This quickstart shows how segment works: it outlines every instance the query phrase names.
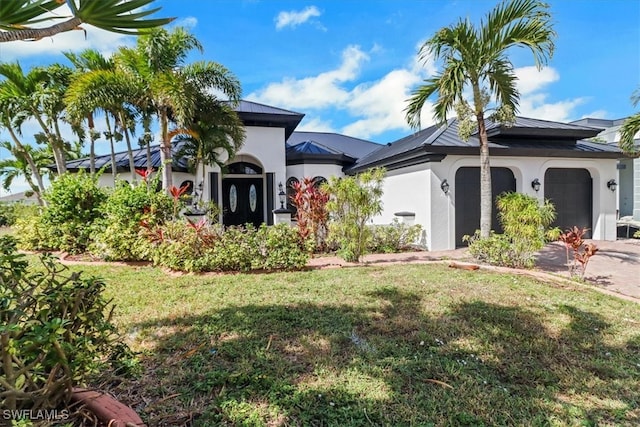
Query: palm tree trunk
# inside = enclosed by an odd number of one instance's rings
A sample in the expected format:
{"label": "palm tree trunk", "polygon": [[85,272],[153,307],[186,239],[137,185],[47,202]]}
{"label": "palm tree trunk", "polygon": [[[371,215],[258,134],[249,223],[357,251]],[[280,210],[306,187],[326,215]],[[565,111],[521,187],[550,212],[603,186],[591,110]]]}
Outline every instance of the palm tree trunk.
{"label": "palm tree trunk", "polygon": [[17,149],[28,163],[31,171],[31,174],[35,177],[39,191],[37,191],[38,195],[37,196],[40,202],[40,193],[44,192],[45,190],[42,177],[38,168],[29,152],[25,148],[20,141],[11,126],[6,126],[15,144]]}
{"label": "palm tree trunk", "polygon": [[61,152],[58,145],[55,140],[55,136],[50,132],[48,128],[39,115],[37,111],[34,111],[34,116],[38,122],[42,129],[51,147],[54,158],[56,165],[58,175],[63,175],[66,171],[66,165],[64,161],[64,157]]}
{"label": "palm tree trunk", "polygon": [[493,204],[492,201],[492,187],[488,138],[484,119],[484,115],[481,111],[477,116],[480,141],[480,195],[481,199],[480,206],[480,234],[481,238],[489,238],[491,229]]}
{"label": "palm tree trunk", "polygon": [[137,179],[137,175],[135,171],[135,165],[130,138],[129,130],[127,129],[125,120],[124,116],[122,112],[119,113],[121,126],[123,130],[127,147],[130,171],[132,182],[135,182]]}
{"label": "palm tree trunk", "polygon": [[166,109],[162,108],[159,113],[162,139],[160,147],[160,153],[162,172],[162,187],[166,192],[173,185],[172,180],[172,163],[171,142],[168,135],[168,118]]}
{"label": "palm tree trunk", "polygon": [[82,22],[81,18],[74,17],[66,21],[46,28],[40,28],[34,29],[30,28],[26,29],[19,29],[8,31],[0,31],[0,43],[22,40],[37,40],[55,35],[61,32],[65,32],[70,30],[79,29]]}
{"label": "palm tree trunk", "polygon": [[115,155],[114,138],[111,125],[109,121],[109,114],[105,113],[106,124],[107,128],[108,137],[110,144],[110,153],[112,173],[114,185],[116,181],[117,175]]}
{"label": "palm tree trunk", "polygon": [[95,125],[92,112],[87,117],[87,121],[89,129],[90,137],[90,172],[91,176],[95,176],[95,141],[94,137],[95,131]]}

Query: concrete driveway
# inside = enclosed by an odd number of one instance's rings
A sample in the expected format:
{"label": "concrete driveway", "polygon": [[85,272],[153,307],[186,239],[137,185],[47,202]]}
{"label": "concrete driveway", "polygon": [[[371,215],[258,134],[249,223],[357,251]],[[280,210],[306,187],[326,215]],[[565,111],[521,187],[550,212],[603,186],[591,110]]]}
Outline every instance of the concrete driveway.
{"label": "concrete driveway", "polygon": [[[625,239],[616,241],[592,241],[598,248],[598,252],[592,257],[586,269],[585,279],[592,284],[607,290],[640,299],[640,239]],[[538,269],[548,272],[555,273],[569,277],[567,266],[567,259],[565,247],[561,242],[555,242],[546,246],[538,255],[536,264]]]}

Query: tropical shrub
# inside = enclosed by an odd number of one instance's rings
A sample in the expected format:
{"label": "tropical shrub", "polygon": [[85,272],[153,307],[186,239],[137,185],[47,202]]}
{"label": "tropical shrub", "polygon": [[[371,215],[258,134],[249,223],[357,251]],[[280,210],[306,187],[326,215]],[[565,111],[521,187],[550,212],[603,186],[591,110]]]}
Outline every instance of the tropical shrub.
{"label": "tropical shrub", "polygon": [[0,203],[0,227],[9,226],[13,225],[15,223],[16,219],[15,204],[11,203]]}
{"label": "tropical shrub", "polygon": [[300,182],[294,182],[293,187],[294,193],[291,199],[292,204],[296,207],[296,216],[298,231],[302,239],[311,239],[314,243],[313,251],[317,252],[323,252],[327,246],[327,234],[328,230],[327,225],[329,215],[326,206],[329,199],[329,195],[324,188],[317,186],[313,178],[306,177]]}
{"label": "tropical shrub", "polygon": [[81,172],[73,174],[68,173],[58,177],[52,184],[50,189],[44,193],[44,197],[47,202],[47,206],[40,217],[45,236],[47,240],[43,246],[48,246],[54,249],[66,251],[72,253],[83,253],[91,242],[94,231],[93,224],[95,220],[101,217],[101,208],[107,197],[106,191],[98,186],[98,177]]}
{"label": "tropical shrub", "polygon": [[423,228],[418,224],[411,226],[401,223],[395,218],[390,225],[377,225],[371,226],[372,236],[367,248],[369,252],[376,253],[397,253],[409,249],[419,238]]}
{"label": "tropical shrub", "polygon": [[157,192],[150,189],[156,187],[153,185],[149,186],[144,182],[132,185],[123,181],[118,183],[101,208],[103,216],[96,223],[96,232],[93,243],[89,247],[90,252],[104,259],[134,261],[147,259],[148,253],[148,245],[146,239],[141,234],[142,226],[155,227],[169,219],[173,206],[172,200],[164,191]]}
{"label": "tropical shrub", "polygon": [[308,248],[304,247],[296,230],[285,224],[270,226],[262,225],[257,229],[250,225],[243,227],[230,227],[225,230],[220,226],[207,225],[206,221],[202,220],[198,223],[178,221],[171,221],[148,232],[147,236],[151,244],[151,258],[156,265],[184,272],[274,270],[293,270],[303,268],[308,260]]}
{"label": "tropical shrub", "polygon": [[325,190],[331,195],[326,208],[330,212],[329,235],[329,241],[338,244],[338,255],[347,261],[358,262],[365,253],[371,239],[372,230],[366,226],[371,219],[382,211],[382,205],[381,198],[383,193],[382,186],[385,170],[381,168],[375,168],[354,176],[349,176],[340,178],[333,176],[326,185]]}
{"label": "tropical shrub", "polygon": [[554,229],[550,230],[548,228],[555,218],[555,209],[552,203],[547,200],[541,205],[536,198],[520,193],[510,192],[499,195],[497,199],[498,218],[504,231],[502,235],[493,233],[486,239],[481,239],[478,233],[471,237],[465,236],[464,240],[469,241],[469,251],[475,258],[488,263],[519,268],[532,268],[535,263],[535,253],[544,247],[546,241],[558,231]]}
{"label": "tropical shrub", "polygon": [[33,272],[24,256],[16,252],[16,240],[6,235],[0,239],[0,407],[9,410],[41,410],[59,407],[68,401],[72,387],[83,383],[88,376],[100,370],[106,357],[111,355],[117,336],[114,326],[110,322],[112,307],[103,295],[105,284],[102,280],[85,276],[81,273],[68,273],[66,269],[49,256],[41,256],[42,267]]}

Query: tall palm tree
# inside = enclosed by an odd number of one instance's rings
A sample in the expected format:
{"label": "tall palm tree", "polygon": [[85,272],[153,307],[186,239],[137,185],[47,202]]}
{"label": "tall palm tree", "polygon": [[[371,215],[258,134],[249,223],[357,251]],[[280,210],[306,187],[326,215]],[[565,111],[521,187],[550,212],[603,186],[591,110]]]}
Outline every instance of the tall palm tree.
{"label": "tall palm tree", "polygon": [[136,81],[138,86],[142,91],[138,103],[154,113],[158,119],[161,137],[160,146],[160,154],[162,165],[162,188],[168,190],[172,185],[172,147],[170,121],[176,128],[185,129],[195,116],[199,94],[206,92],[220,91],[233,104],[239,101],[241,93],[240,83],[230,71],[220,64],[209,61],[202,61],[189,64],[185,64],[188,53],[194,49],[202,51],[202,46],[194,36],[182,28],[176,28],[170,32],[163,29],[155,29],[149,34],[139,38],[135,49],[123,48],[118,53],[121,67],[129,73],[132,81]]}
{"label": "tall palm tree", "polygon": [[[35,180],[37,190],[34,190],[39,196],[45,189],[40,167],[38,165],[32,155],[29,145],[23,144],[20,138],[20,124],[24,117],[19,115],[17,117],[13,117],[6,107],[0,103],[0,128],[6,128],[14,144],[6,141],[3,142],[3,147],[12,153],[15,157],[20,159],[26,163],[30,170],[30,174]],[[42,200],[38,197],[39,203]]]}
{"label": "tall palm tree", "polygon": [[[99,138],[99,134],[95,129],[95,117],[94,110],[88,110],[87,106],[83,105],[79,105],[79,100],[75,100],[69,96],[69,92],[75,92],[74,83],[76,83],[79,77],[86,73],[98,70],[107,70],[112,68],[112,63],[98,51],[94,49],[86,49],[79,53],[69,52],[63,52],[66,58],[72,63],[76,70],[76,77],[69,87],[65,100],[68,107],[70,103],[75,102],[70,107],[70,111],[76,115],[84,112],[86,115],[87,126],[89,131],[90,151],[89,155],[90,159],[90,173],[95,175],[95,141]],[[71,119],[77,121],[77,116]]]}
{"label": "tall palm tree", "polygon": [[[70,115],[75,118],[86,117],[90,127],[93,123],[95,111],[102,111],[105,115],[106,131],[104,135],[110,143],[111,153],[112,173],[115,179],[117,172],[115,165],[115,150],[114,141],[120,140],[123,134],[127,143],[127,149],[132,177],[135,181],[134,162],[129,135],[132,129],[130,105],[136,94],[137,89],[127,77],[116,66],[113,60],[103,57],[98,51],[88,49],[84,51],[79,55],[71,54],[65,54],[78,69],[85,72],[80,72],[69,87],[65,96],[65,102]],[[94,153],[93,138],[90,152]],[[96,135],[95,130],[90,129],[90,134]]]}
{"label": "tall palm tree", "polygon": [[[174,18],[148,19],[142,19],[157,12],[160,8],[146,8],[155,0],[11,0],[9,1],[0,1],[0,43],[21,40],[35,40],[72,30],[82,30],[81,24],[86,23],[108,31],[126,34],[139,34],[147,29],[167,24]],[[61,17],[64,21],[45,28],[33,28],[33,24],[59,19],[60,14],[56,12],[57,16],[45,15],[63,6],[67,5],[72,13],[72,17]]]}
{"label": "tall palm tree", "polygon": [[[0,176],[2,179],[1,184],[5,190],[9,190],[11,186],[16,178],[23,177],[35,195],[39,205],[44,206],[45,204],[42,194],[44,190],[42,184],[42,173],[47,171],[46,166],[51,163],[51,158],[45,150],[41,148],[35,148],[27,144],[23,148],[19,149],[14,145],[7,141],[0,141],[0,147],[10,152],[14,157],[0,160]],[[34,163],[36,165],[37,177],[34,175],[33,168]],[[34,181],[34,178],[38,178],[39,182]]]}
{"label": "tall palm tree", "polygon": [[206,164],[222,166],[224,162],[220,160],[220,156],[224,150],[227,158],[233,158],[236,152],[241,148],[245,138],[245,129],[242,122],[235,111],[228,104],[221,102],[208,94],[204,93],[200,97],[194,119],[189,125],[187,130],[183,131],[178,130],[177,141],[185,142],[177,156],[186,156],[193,160],[193,165],[196,175],[201,166],[202,177],[201,182],[205,181],[205,168]]}
{"label": "tall palm tree", "polygon": [[65,155],[65,144],[62,138],[59,125],[64,109],[62,98],[71,73],[70,69],[55,64],[44,68],[37,67],[32,69],[25,75],[19,63],[14,63],[0,63],[0,76],[4,76],[4,80],[0,82],[0,104],[15,117],[19,115],[25,118],[33,118],[40,126],[53,153],[58,173],[60,174],[66,172]]}
{"label": "tall palm tree", "polygon": [[[619,145],[622,150],[628,153],[634,154],[638,152],[640,149],[635,142],[635,135],[640,132],[640,113],[636,113],[625,120],[620,130],[620,138]],[[632,96],[632,102],[634,106],[638,106],[640,103],[640,89],[637,89]]]}
{"label": "tall palm tree", "polygon": [[[407,120],[412,127],[420,127],[420,114],[425,103],[433,94],[437,96],[434,108],[434,117],[441,123],[445,123],[451,110],[455,108],[460,120],[461,137],[466,140],[471,135],[471,128],[476,126],[480,142],[481,198],[481,216],[480,223],[481,237],[488,238],[491,229],[492,195],[488,139],[485,124],[485,115],[491,107],[489,101],[494,100],[496,109],[494,119],[507,123],[513,121],[519,99],[513,65],[507,57],[507,51],[514,46],[527,47],[532,53],[539,70],[553,54],[555,35],[547,5],[537,0],[512,0],[504,1],[495,7],[477,27],[467,20],[461,20],[457,23],[441,29],[421,46],[419,54],[421,60],[426,60],[432,56],[443,61],[442,71],[429,79],[413,93],[406,111]],[[462,95],[466,89],[471,89],[472,102],[470,106]],[[471,116],[475,117],[476,124],[472,125]]]}

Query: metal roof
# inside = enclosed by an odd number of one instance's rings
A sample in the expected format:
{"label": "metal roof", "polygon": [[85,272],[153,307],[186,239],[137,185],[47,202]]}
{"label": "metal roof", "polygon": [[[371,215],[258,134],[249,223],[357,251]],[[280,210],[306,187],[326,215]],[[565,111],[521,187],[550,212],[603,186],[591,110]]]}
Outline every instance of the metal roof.
{"label": "metal roof", "polygon": [[326,149],[335,153],[343,153],[354,158],[359,158],[379,149],[381,145],[367,140],[356,138],[334,133],[324,132],[318,132],[296,131],[287,139],[288,146],[294,146],[306,141],[311,142],[315,145]]}
{"label": "metal roof", "polygon": [[235,109],[239,117],[246,126],[280,127],[285,129],[285,139],[289,138],[304,116],[304,114],[291,111],[270,106],[250,101],[242,100]]}
{"label": "metal roof", "polygon": [[[175,172],[186,172],[188,169],[188,158],[178,158],[176,155],[183,145],[183,143],[178,143],[173,145],[172,150],[172,167]],[[147,169],[147,155],[146,148],[141,148],[132,151],[135,168]],[[128,154],[125,150],[124,152],[115,153],[116,172],[120,172],[129,171],[129,159]],[[80,169],[90,170],[90,157],[80,159],[67,161],[67,169],[71,171],[76,171]],[[105,171],[112,171],[110,154],[95,156],[95,163],[96,171],[106,166]],[[161,165],[159,144],[151,147],[151,164],[154,169],[158,169]]]}
{"label": "metal roof", "polygon": [[[580,140],[581,138],[594,136],[600,131],[589,127],[521,117],[517,117],[513,127],[508,128],[487,120],[488,134],[491,129],[489,145],[492,155],[514,155],[618,158],[622,155],[620,150],[609,145]],[[418,157],[424,158],[428,154],[477,154],[479,140],[476,133],[465,142],[458,136],[458,119],[450,119],[446,125],[429,127],[414,134],[388,144],[377,151],[361,158],[347,171],[353,173],[364,170],[370,167],[397,164],[400,160]]]}

